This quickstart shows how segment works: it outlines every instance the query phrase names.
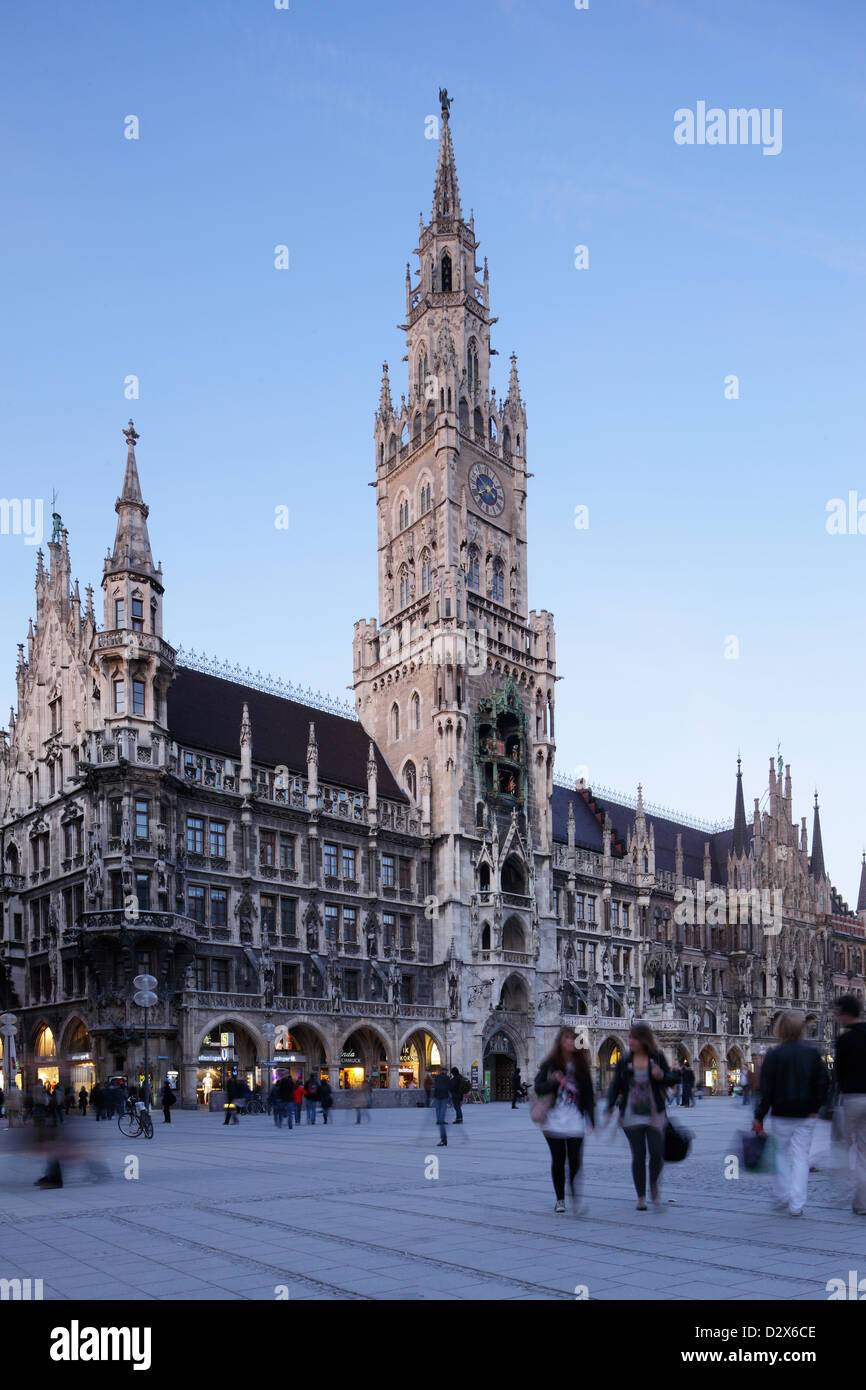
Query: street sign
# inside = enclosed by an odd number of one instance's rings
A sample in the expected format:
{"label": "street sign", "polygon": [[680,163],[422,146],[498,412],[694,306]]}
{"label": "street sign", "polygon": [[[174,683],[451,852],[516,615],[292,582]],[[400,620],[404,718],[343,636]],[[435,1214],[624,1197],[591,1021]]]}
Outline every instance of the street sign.
{"label": "street sign", "polygon": [[221,1060],[225,1061],[229,1060],[230,1054],[230,1050],[227,1046],[221,1049]]}

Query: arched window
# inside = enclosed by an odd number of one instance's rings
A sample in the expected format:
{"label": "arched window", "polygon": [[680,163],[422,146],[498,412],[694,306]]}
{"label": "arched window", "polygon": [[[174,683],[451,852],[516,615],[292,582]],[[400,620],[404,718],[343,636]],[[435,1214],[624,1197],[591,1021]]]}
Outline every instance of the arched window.
{"label": "arched window", "polygon": [[441,266],[441,287],[443,292],[451,292],[452,286],[452,262],[449,254],[446,250],[442,257]]}
{"label": "arched window", "polygon": [[405,766],[403,774],[404,785],[409,793],[413,800],[417,799],[417,776],[415,764],[410,760]]}
{"label": "arched window", "polygon": [[487,951],[490,949],[490,942],[491,936],[489,924],[485,923],[482,928],[481,941],[481,949]]}
{"label": "arched window", "polygon": [[474,426],[475,439],[483,442],[484,438],[484,431],[483,416],[480,409],[476,408],[473,415]]}
{"label": "arched window", "polygon": [[396,434],[392,433],[389,439],[389,448],[388,446],[389,459],[395,457],[397,452],[397,439]]}
{"label": "arched window", "polygon": [[408,498],[403,497],[399,503],[398,516],[398,529],[402,532],[409,524],[409,505]]}
{"label": "arched window", "polygon": [[495,601],[504,602],[504,566],[502,560],[497,558],[494,562],[492,576],[492,597]]}
{"label": "arched window", "polygon": [[401,566],[399,575],[400,595],[400,608],[404,607],[408,605],[410,601],[410,587],[408,566]]}
{"label": "arched window", "polygon": [[384,462],[384,443],[380,443],[379,450],[379,461],[380,467]]}
{"label": "arched window", "polygon": [[393,742],[399,740],[400,734],[400,714],[398,705],[396,702],[392,705],[391,712],[391,736]]}
{"label": "arched window", "polygon": [[411,726],[413,730],[418,731],[421,727],[421,707],[420,698],[417,692],[412,695],[410,708],[411,712]]}
{"label": "arched window", "polygon": [[496,422],[492,414],[489,419],[488,430],[490,442],[494,444],[497,443],[498,437]]}
{"label": "arched window", "polygon": [[469,550],[467,572],[467,583],[469,588],[478,591],[480,587],[480,559],[478,550],[475,546],[471,546]]}
{"label": "arched window", "polygon": [[419,396],[423,396],[425,391],[427,372],[427,358],[426,351],[422,349],[419,353],[417,361],[417,392]]}
{"label": "arched window", "polygon": [[473,337],[469,342],[467,354],[467,374],[468,386],[471,393],[476,393],[479,383],[479,371],[478,356],[476,340]]}
{"label": "arched window", "polygon": [[506,425],[503,432],[503,453],[506,458],[510,457],[512,452],[511,439],[511,435],[509,427]]}
{"label": "arched window", "polygon": [[422,432],[422,420],[420,412],[416,412],[413,422],[412,436],[414,441],[420,439]]}
{"label": "arched window", "polygon": [[421,590],[422,594],[428,594],[432,586],[432,569],[430,553],[426,550],[422,552],[421,561]]}
{"label": "arched window", "polygon": [[409,441],[409,435],[408,424],[404,423],[401,430],[401,447],[405,447]]}
{"label": "arched window", "polygon": [[458,413],[459,427],[463,432],[468,434],[469,430],[469,408],[468,403],[465,397],[461,396],[458,407]]}
{"label": "arched window", "polygon": [[423,515],[431,510],[432,491],[430,482],[428,481],[421,485],[419,497],[419,515]]}

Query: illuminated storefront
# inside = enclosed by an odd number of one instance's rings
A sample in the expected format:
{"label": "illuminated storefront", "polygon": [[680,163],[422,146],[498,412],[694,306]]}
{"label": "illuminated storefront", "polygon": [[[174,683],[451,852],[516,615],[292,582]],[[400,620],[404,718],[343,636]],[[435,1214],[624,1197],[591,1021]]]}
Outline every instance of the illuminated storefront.
{"label": "illuminated storefront", "polygon": [[37,1032],[34,1048],[34,1054],[36,1058],[36,1070],[37,1078],[42,1080],[47,1086],[52,1086],[59,1081],[59,1067],[55,1041],[53,1031],[46,1025],[42,1025]]}
{"label": "illuminated storefront", "polygon": [[69,1065],[69,1083],[77,1092],[82,1085],[89,1089],[94,1085],[96,1077],[95,1062],[93,1056],[91,1039],[88,1031],[83,1023],[79,1023],[68,1040],[66,1050],[66,1060]]}

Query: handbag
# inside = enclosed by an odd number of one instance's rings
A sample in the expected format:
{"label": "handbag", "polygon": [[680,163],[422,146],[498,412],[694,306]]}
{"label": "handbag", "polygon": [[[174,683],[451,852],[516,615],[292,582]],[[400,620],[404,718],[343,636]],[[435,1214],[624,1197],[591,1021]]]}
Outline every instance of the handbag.
{"label": "handbag", "polygon": [[548,1117],[552,1108],[555,1096],[551,1093],[540,1097],[536,1096],[530,1106],[530,1117],[533,1123],[539,1124],[543,1124]]}
{"label": "handbag", "polygon": [[681,1129],[668,1120],[665,1126],[663,1142],[664,1146],[663,1155],[665,1163],[674,1163],[682,1161],[687,1157],[690,1151],[693,1136],[689,1131]]}
{"label": "handbag", "polygon": [[772,1135],[767,1133],[757,1134],[751,1131],[745,1131],[740,1135],[743,1165],[750,1172],[756,1174],[768,1174],[775,1172],[775,1145]]}

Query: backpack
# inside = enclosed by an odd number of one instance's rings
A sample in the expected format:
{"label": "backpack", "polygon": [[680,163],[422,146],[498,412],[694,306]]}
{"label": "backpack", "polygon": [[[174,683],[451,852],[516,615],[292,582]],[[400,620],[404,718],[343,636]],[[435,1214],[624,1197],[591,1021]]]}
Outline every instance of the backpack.
{"label": "backpack", "polygon": [[460,1079],[460,1095],[466,1095],[472,1090],[471,1083],[468,1077],[462,1076]]}

